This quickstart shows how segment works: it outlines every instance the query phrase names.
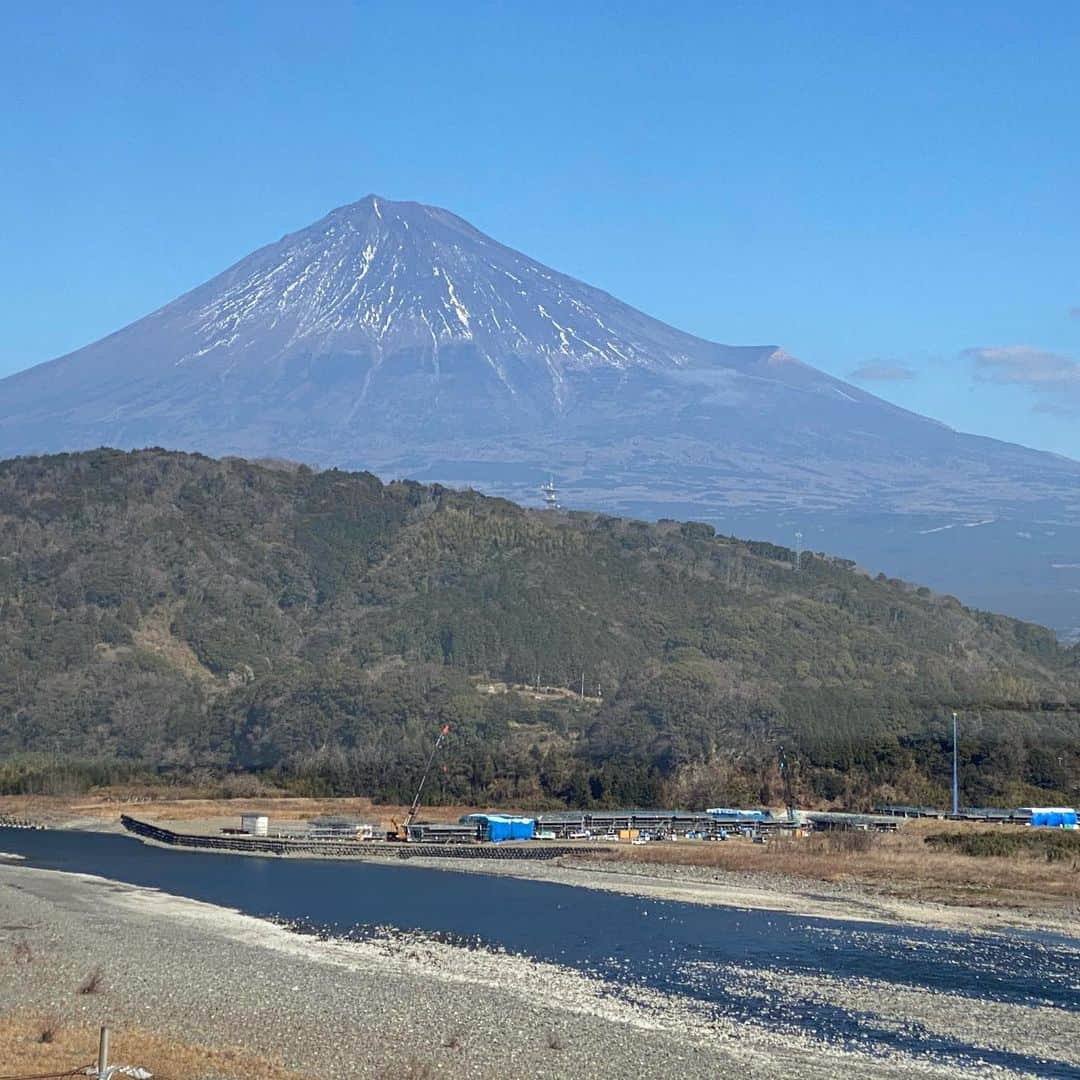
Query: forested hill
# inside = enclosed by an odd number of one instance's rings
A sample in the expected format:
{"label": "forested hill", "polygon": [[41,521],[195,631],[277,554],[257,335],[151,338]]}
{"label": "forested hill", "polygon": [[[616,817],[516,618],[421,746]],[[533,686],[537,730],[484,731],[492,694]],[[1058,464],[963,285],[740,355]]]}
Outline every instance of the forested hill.
{"label": "forested hill", "polygon": [[663,522],[653,525],[591,514],[535,511],[475,494],[405,482],[383,485],[371,474],[313,470],[151,450],[129,453],[101,451],[0,462],[0,753],[0,785],[74,761],[130,761],[176,775],[206,769],[264,771],[297,790],[365,793],[390,798],[407,793],[436,725],[449,720],[454,732],[434,796],[473,802],[716,802],[777,797],[775,747],[782,741],[798,761],[801,796],[806,800],[943,799],[947,772],[944,734],[949,711],[962,711],[965,800],[1075,798],[1080,769],[1080,669],[1077,656],[1041,627],[975,611],[900,582],[868,578],[841,561],[804,553],[800,570],[785,548],[715,536],[709,526]]}

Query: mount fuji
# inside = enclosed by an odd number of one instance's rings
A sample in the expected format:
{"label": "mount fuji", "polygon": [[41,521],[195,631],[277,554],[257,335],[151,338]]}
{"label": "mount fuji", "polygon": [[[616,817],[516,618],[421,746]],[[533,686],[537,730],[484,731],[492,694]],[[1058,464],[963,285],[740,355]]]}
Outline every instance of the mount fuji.
{"label": "mount fuji", "polygon": [[913,578],[979,604],[1049,623],[1065,633],[1080,625],[1080,462],[962,433],[894,406],[797,360],[774,345],[734,346],[711,343],[655,320],[607,294],[506,248],[447,210],[372,195],[251,254],[221,274],[124,329],[68,355],[0,380],[0,456],[112,446],[127,448],[156,445],[220,455],[282,458],[475,487],[528,502],[551,474],[569,506],[654,517],[695,517],[727,531],[792,543],[798,530],[808,546],[854,557],[869,568]]}

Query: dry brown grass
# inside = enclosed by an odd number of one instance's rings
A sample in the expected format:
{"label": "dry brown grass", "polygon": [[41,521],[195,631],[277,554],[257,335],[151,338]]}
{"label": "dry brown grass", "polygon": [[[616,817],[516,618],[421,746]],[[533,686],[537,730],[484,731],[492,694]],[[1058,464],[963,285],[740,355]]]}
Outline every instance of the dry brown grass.
{"label": "dry brown grass", "polygon": [[[621,848],[600,858],[659,865],[713,867],[721,870],[770,872],[811,880],[855,883],[892,896],[957,904],[1042,909],[1075,909],[1080,903],[1080,871],[1070,864],[1052,863],[1025,855],[977,858],[932,848],[924,842],[927,833],[977,828],[981,826],[935,821],[909,822],[896,834],[859,834],[857,843],[844,834],[818,834],[801,838],[777,839],[761,846],[740,838],[718,843],[693,842]],[[1006,829],[1024,826],[993,826]]]}
{"label": "dry brown grass", "polygon": [[[401,820],[409,807],[374,803],[370,798],[311,798],[264,796],[227,798],[157,797],[134,801],[118,792],[91,796],[0,796],[0,813],[48,823],[60,823],[82,819],[95,819],[103,822],[116,821],[122,812],[144,820],[163,823],[202,822],[216,830],[224,821],[238,826],[240,813],[252,812],[267,813],[276,821],[297,821],[324,814],[344,814],[379,822],[388,826],[391,819]],[[421,817],[426,820],[453,821],[478,808],[463,806],[423,807]]]}
{"label": "dry brown grass", "polygon": [[[187,1080],[192,1077],[217,1076],[248,1080],[309,1080],[315,1074],[288,1070],[266,1059],[236,1049],[200,1047],[136,1029],[115,1029],[110,1034],[110,1062],[142,1066],[152,1072],[156,1080]],[[45,1073],[96,1063],[98,1028],[84,1025],[67,1025],[53,1018],[22,1013],[0,1019],[0,1075]],[[51,1032],[51,1042],[41,1039],[46,1029]]]}

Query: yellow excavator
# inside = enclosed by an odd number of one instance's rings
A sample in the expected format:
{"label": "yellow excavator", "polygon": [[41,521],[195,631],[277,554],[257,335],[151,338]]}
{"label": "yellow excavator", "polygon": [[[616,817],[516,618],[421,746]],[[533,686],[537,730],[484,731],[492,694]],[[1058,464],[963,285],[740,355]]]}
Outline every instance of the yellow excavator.
{"label": "yellow excavator", "polygon": [[409,838],[409,828],[413,823],[418,812],[424,788],[433,764],[440,748],[450,729],[447,723],[442,728],[435,742],[420,781],[408,813],[400,826],[396,820],[391,819],[392,828],[386,833],[386,840],[393,842],[407,842]]}

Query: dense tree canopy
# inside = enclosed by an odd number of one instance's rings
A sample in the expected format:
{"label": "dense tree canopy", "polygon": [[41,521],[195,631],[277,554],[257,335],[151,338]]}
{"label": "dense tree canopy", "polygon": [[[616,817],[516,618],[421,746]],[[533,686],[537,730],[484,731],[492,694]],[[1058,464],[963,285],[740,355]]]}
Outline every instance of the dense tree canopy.
{"label": "dense tree canopy", "polygon": [[806,554],[798,571],[786,549],[714,535],[709,526],[663,521],[653,525],[592,514],[532,511],[479,495],[356,474],[150,450],[132,453],[102,451],[0,462],[0,750],[9,760],[0,785],[76,762],[123,763],[178,775],[194,769],[262,771],[300,790],[407,795],[437,725],[450,720],[456,733],[434,795],[471,801],[604,803],[775,798],[775,745],[782,740],[798,754],[802,797],[865,804],[877,797],[940,800],[947,778],[946,719],[953,708],[963,712],[965,792],[969,801],[1076,798],[1080,767],[1080,662],[1044,628],[963,608],[955,599],[861,572],[844,560]]}

